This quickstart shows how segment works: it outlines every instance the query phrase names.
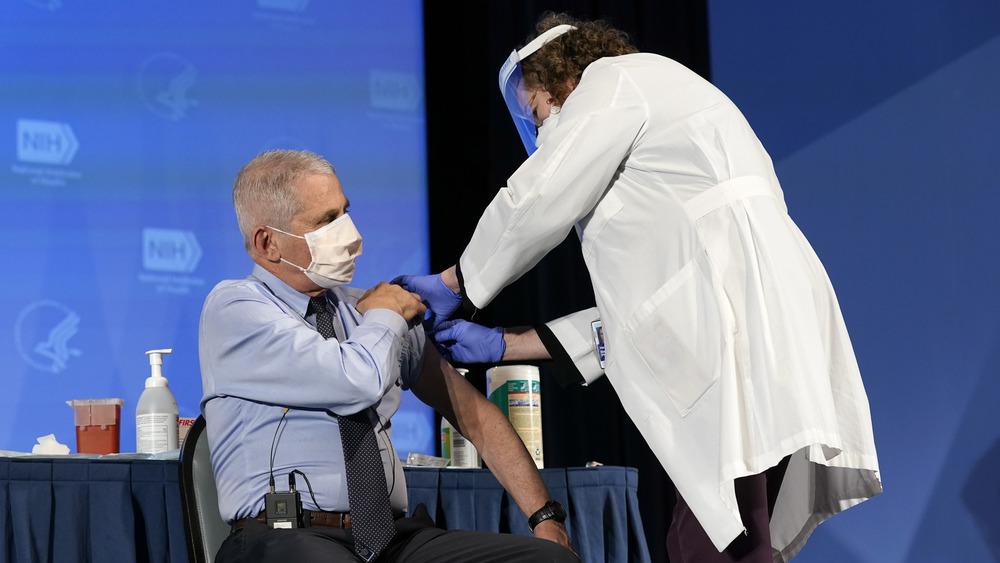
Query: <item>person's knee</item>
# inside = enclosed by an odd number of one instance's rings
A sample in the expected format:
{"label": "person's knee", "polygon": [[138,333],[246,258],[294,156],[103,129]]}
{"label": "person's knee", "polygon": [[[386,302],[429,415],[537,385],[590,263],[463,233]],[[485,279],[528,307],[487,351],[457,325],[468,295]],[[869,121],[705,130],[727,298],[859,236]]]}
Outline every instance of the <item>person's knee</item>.
{"label": "person's knee", "polygon": [[571,550],[551,541],[545,540],[540,540],[539,551],[539,561],[549,561],[561,563],[579,563],[580,559],[578,555]]}

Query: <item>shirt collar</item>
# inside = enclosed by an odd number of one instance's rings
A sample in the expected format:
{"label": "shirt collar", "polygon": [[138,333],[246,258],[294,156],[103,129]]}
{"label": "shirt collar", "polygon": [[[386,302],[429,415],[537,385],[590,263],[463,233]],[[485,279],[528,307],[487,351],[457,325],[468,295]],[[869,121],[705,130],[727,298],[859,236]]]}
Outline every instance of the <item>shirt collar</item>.
{"label": "shirt collar", "polygon": [[290,307],[305,317],[308,304],[310,297],[296,290],[276,276],[269,272],[258,264],[255,264],[250,277],[255,278],[264,284],[273,294]]}

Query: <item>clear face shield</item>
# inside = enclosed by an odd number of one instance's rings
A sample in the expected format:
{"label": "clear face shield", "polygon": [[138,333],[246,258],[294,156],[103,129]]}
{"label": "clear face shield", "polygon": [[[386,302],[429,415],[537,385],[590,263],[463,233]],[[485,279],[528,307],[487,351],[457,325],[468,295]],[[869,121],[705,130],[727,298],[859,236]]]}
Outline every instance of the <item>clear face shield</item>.
{"label": "clear face shield", "polygon": [[564,24],[552,28],[541,34],[522,49],[513,51],[501,68],[499,75],[499,84],[502,95],[529,156],[537,150],[536,139],[537,129],[528,94],[524,84],[521,68],[520,61],[537,51],[548,42],[565,33],[576,28],[570,25]]}

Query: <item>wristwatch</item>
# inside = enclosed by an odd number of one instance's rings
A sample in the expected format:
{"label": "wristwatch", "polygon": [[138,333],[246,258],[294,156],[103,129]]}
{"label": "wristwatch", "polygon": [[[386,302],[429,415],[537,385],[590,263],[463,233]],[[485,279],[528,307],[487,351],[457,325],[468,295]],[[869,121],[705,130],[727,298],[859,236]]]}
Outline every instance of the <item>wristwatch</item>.
{"label": "wristwatch", "polygon": [[528,526],[532,533],[537,525],[546,520],[551,519],[564,524],[566,517],[566,512],[563,506],[559,503],[553,500],[549,500],[538,510],[528,518]]}

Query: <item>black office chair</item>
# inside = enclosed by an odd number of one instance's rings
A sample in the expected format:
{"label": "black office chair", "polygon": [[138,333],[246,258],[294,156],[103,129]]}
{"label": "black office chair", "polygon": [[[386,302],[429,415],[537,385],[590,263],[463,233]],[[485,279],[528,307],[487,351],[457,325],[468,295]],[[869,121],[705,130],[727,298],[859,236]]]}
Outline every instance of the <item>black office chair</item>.
{"label": "black office chair", "polygon": [[204,416],[199,416],[193,424],[184,441],[181,451],[180,478],[181,494],[189,558],[192,563],[212,563],[222,543],[230,532],[230,527],[222,518],[219,512],[218,499],[211,462]]}

